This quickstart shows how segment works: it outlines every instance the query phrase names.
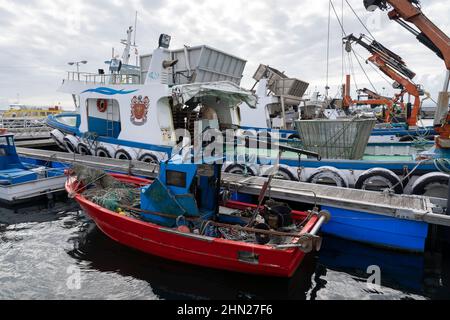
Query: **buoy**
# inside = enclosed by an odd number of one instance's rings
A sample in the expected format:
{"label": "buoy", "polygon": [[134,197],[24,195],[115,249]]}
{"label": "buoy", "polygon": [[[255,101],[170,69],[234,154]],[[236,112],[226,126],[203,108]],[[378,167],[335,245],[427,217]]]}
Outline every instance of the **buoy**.
{"label": "buoy", "polygon": [[98,111],[102,113],[106,112],[106,111],[108,107],[108,101],[105,99],[97,99],[97,107]]}

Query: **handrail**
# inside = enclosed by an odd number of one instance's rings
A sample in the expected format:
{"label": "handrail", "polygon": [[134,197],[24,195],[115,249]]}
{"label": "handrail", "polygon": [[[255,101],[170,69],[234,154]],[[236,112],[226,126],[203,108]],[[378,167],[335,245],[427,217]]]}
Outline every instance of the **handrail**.
{"label": "handrail", "polygon": [[107,84],[140,84],[140,75],[134,74],[101,74],[81,72],[67,71],[67,80],[72,81],[77,81],[86,83]]}

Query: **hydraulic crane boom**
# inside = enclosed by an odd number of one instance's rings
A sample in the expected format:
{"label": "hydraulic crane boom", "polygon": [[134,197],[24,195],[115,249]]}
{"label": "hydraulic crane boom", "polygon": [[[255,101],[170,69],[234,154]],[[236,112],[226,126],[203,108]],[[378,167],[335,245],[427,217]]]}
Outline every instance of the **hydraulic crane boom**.
{"label": "hydraulic crane boom", "polygon": [[[442,59],[444,60],[447,72],[443,90],[439,95],[438,105],[437,107],[434,124],[439,136],[436,140],[436,144],[438,148],[450,149],[450,125],[449,102],[450,64],[450,38],[432,22],[428,19],[422,11],[419,0],[364,0],[364,5],[368,11],[373,11],[379,8],[382,10],[388,10],[393,9],[388,13],[389,18],[397,22],[416,36],[418,40],[438,55]],[[419,31],[412,27],[408,23],[415,25]]]}
{"label": "hydraulic crane boom", "polygon": [[[415,35],[418,40],[438,55],[445,63],[448,70],[450,70],[450,38],[431,21],[429,20],[421,10],[420,1],[416,0],[364,0],[364,4],[367,10],[373,11],[379,8],[382,10],[388,10],[390,9],[388,5],[390,5],[392,10],[388,14],[389,18],[397,22],[409,31]],[[413,28],[408,23],[414,24],[420,31]]]}
{"label": "hydraulic crane boom", "polygon": [[[394,101],[402,100],[404,95],[407,93],[414,98],[414,104],[410,111],[407,110],[407,122],[409,126],[413,127],[417,126],[418,116],[420,112],[421,103],[420,98],[422,91],[419,86],[410,81],[417,75],[414,72],[407,68],[405,63],[401,57],[389,50],[378,42],[373,39],[370,43],[364,35],[362,35],[358,38],[351,34],[343,39],[346,46],[347,51],[351,51],[351,43],[357,43],[373,54],[368,60],[378,67],[380,71],[381,71],[390,78],[397,84],[397,89],[401,89],[401,93],[396,95]],[[390,115],[388,114],[387,122],[390,122]]]}

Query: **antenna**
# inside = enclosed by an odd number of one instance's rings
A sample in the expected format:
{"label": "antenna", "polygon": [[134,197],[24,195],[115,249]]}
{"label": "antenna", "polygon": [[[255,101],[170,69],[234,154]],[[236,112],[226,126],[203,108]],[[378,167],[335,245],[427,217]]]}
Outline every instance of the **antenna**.
{"label": "antenna", "polygon": [[137,27],[138,11],[136,11],[135,18],[134,33],[134,42],[133,46],[136,47],[136,39]]}

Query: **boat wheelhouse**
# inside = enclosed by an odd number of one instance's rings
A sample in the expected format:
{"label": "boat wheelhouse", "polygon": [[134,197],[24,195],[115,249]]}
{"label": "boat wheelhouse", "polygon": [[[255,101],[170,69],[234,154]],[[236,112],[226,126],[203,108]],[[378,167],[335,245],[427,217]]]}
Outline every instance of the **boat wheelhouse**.
{"label": "boat wheelhouse", "polygon": [[141,68],[124,65],[118,59],[113,59],[109,62],[110,74],[105,75],[104,70],[99,70],[98,74],[88,74],[76,72],[69,72],[59,91],[73,95],[79,115],[74,123],[72,114],[52,117],[48,119],[48,124],[56,129],[51,133],[59,145],[71,152],[122,159],[135,159],[148,162],[157,162],[165,160],[179,142],[177,138],[177,130],[189,133],[192,139],[196,123],[201,125],[203,129],[222,129],[233,128],[240,125],[239,105],[243,102],[254,108],[257,100],[252,93],[239,87],[245,65],[243,60],[207,46],[190,47],[179,50],[169,50],[170,36],[161,35],[159,46],[150,56],[141,56]]}

